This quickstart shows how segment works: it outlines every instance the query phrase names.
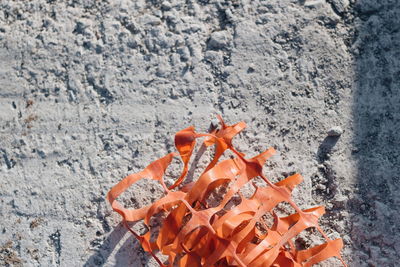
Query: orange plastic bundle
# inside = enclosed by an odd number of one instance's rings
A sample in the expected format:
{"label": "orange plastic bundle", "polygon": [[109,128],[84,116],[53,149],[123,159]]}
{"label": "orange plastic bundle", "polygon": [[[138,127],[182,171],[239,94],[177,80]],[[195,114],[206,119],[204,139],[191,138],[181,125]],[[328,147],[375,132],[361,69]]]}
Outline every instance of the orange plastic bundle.
{"label": "orange plastic bundle", "polygon": [[[324,206],[302,210],[291,200],[291,193],[295,186],[302,181],[302,176],[296,174],[274,184],[269,181],[262,173],[262,166],[276,151],[272,148],[248,160],[243,153],[237,151],[232,144],[232,138],[246,127],[244,122],[229,126],[219,117],[221,128],[207,133],[196,133],[193,127],[186,128],[175,135],[175,145],[183,163],[183,171],[172,186],[167,187],[163,178],[166,170],[172,160],[178,153],[171,153],[153,162],[142,171],[128,176],[116,185],[108,192],[107,197],[113,209],[121,215],[128,230],[138,239],[144,250],[150,253],[161,266],[305,266],[311,266],[330,257],[336,257],[346,266],[340,255],[343,244],[342,239],[330,240],[318,224],[318,219],[324,212]],[[165,195],[150,205],[139,209],[126,209],[116,200],[129,186],[144,178],[150,178],[159,182],[165,191]],[[195,183],[182,184],[188,172],[189,163],[197,139],[205,136],[204,145],[215,146],[214,158]],[[316,228],[326,240],[323,244],[304,250],[297,250],[292,239],[307,228]],[[207,199],[213,190],[225,185],[226,189],[221,201],[216,207],[209,207]],[[288,202],[296,212],[286,217],[278,217],[273,210],[280,202]],[[150,219],[160,213],[165,215],[155,239],[151,235]],[[142,220],[149,230],[145,234],[139,235],[129,227],[128,222],[137,222]],[[254,194],[249,198],[244,197],[239,190],[249,182],[256,188]],[[226,150],[231,150],[236,156],[222,161],[218,160]],[[265,187],[257,186],[250,181],[256,177],[261,177],[266,183]],[[263,219],[266,214],[273,215],[273,225],[269,228]],[[156,256],[157,251],[169,257],[164,263]],[[240,203],[232,206],[234,196],[240,196]]]}

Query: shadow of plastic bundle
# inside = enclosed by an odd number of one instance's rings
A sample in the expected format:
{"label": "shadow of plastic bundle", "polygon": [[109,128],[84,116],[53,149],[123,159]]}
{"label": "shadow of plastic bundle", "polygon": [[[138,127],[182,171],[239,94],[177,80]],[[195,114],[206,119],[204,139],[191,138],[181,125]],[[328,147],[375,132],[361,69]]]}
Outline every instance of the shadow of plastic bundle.
{"label": "shadow of plastic bundle", "polygon": [[[244,122],[229,126],[220,118],[221,128],[208,133],[196,133],[193,127],[186,128],[175,135],[175,144],[179,153],[171,153],[153,162],[142,171],[128,176],[116,185],[108,192],[107,197],[113,209],[121,215],[128,230],[138,239],[144,250],[150,253],[161,266],[299,266],[311,266],[330,257],[336,257],[346,266],[340,255],[343,244],[341,239],[330,240],[318,224],[318,219],[324,212],[323,206],[302,210],[292,201],[291,193],[295,186],[302,181],[302,176],[296,174],[274,184],[269,181],[262,173],[262,167],[268,158],[276,152],[271,148],[252,158],[246,159],[244,154],[236,150],[232,145],[232,138],[246,127]],[[150,178],[160,182],[166,194],[151,205],[138,209],[126,209],[116,199],[131,185],[143,178]],[[188,172],[189,163],[197,138],[203,138],[206,146],[215,146],[214,157],[197,181],[181,186]],[[307,228],[316,228],[325,239],[325,243],[305,250],[297,250],[292,239]],[[141,236],[131,229],[127,223],[141,221],[150,229],[150,219],[161,212],[166,213],[154,242],[150,230]],[[163,178],[166,170],[173,158],[179,155],[183,163],[183,171],[172,186],[167,187]],[[209,208],[206,199],[213,190],[220,186],[229,184],[219,206]],[[239,190],[256,177],[261,177],[266,183],[266,187],[258,187],[253,183],[256,189],[254,194],[249,198],[242,196]],[[279,217],[272,211],[280,202],[288,202],[296,212],[286,217]],[[273,226],[267,227],[263,220],[263,214],[273,214]],[[236,194],[240,196],[240,203],[228,209],[227,205]],[[235,157],[221,161],[219,159],[226,150],[231,150]],[[169,257],[164,264],[156,255],[157,251]],[[260,229],[259,224],[264,225],[264,230]]]}

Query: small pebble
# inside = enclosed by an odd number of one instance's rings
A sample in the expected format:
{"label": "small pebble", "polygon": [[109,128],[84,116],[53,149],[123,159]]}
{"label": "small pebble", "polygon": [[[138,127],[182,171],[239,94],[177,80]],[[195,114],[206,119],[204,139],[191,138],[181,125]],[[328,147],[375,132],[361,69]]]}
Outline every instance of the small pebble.
{"label": "small pebble", "polygon": [[327,132],[328,136],[336,137],[341,136],[341,135],[343,132],[342,128],[338,126],[334,126],[336,127],[333,127]]}
{"label": "small pebble", "polygon": [[306,1],[304,4],[305,7],[317,7],[321,6],[326,2],[322,0],[315,0],[313,1]]}
{"label": "small pebble", "polygon": [[211,128],[215,129],[219,127],[220,123],[220,122],[217,118],[213,118],[211,121]]}
{"label": "small pebble", "polygon": [[161,24],[161,20],[157,17],[152,15],[146,15],[142,17],[142,21],[141,22],[145,25],[156,26]]}
{"label": "small pebble", "polygon": [[235,108],[236,108],[240,105],[240,101],[236,99],[232,99],[231,102],[232,107]]}
{"label": "small pebble", "polygon": [[171,3],[167,1],[163,1],[165,2],[162,2],[162,10],[166,11],[171,9],[172,7]]}
{"label": "small pebble", "polygon": [[163,78],[167,77],[167,73],[168,73],[166,68],[162,66],[159,66],[156,72],[156,75],[159,77],[163,77]]}
{"label": "small pebble", "polygon": [[212,33],[210,39],[208,43],[210,48],[213,49],[218,50],[216,49],[221,49],[227,46],[229,42],[228,33],[225,31],[218,31]]}
{"label": "small pebble", "polygon": [[349,5],[349,0],[331,0],[331,4],[333,5],[337,12],[342,13],[346,10]]}
{"label": "small pebble", "polygon": [[257,67],[253,64],[250,64],[248,67],[247,73],[251,73],[255,72],[256,68]]}

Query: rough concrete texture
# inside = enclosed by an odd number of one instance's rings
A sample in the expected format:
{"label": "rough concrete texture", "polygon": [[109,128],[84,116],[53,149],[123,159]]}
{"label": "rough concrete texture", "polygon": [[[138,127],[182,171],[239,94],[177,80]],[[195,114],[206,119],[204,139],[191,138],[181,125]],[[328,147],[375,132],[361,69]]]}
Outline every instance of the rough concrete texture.
{"label": "rough concrete texture", "polygon": [[[0,8],[0,265],[33,266],[157,266],[119,223],[120,219],[105,201],[106,192],[127,174],[138,171],[155,159],[173,150],[173,133],[193,124],[200,131],[206,131],[215,114],[222,114],[228,123],[245,121],[249,128],[234,141],[241,150],[252,156],[272,145],[281,152],[266,165],[265,173],[275,181],[293,172],[300,172],[305,180],[295,192],[296,202],[303,208],[323,204],[328,208],[321,223],[331,237],[341,236],[346,244],[342,254],[350,266],[397,266],[400,252],[399,134],[400,128],[400,2],[396,0],[312,0],[230,1],[226,0],[118,1],[76,0],[63,1],[25,0],[17,1],[1,0]],[[125,203],[137,207],[151,202],[157,195],[157,187],[140,184],[125,197]],[[342,129],[341,135],[327,136],[330,129]],[[339,261],[332,260],[321,266],[339,266]],[[170,174],[176,174],[180,167],[177,162]],[[304,238],[304,247],[314,242]]]}

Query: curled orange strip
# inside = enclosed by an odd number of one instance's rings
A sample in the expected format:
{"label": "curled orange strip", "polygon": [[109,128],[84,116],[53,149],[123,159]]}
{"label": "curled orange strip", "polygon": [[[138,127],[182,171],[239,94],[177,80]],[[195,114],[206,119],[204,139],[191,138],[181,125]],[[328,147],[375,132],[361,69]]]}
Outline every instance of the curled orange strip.
{"label": "curled orange strip", "polygon": [[[262,166],[276,151],[272,148],[248,160],[243,153],[237,151],[232,144],[232,139],[247,126],[244,122],[227,126],[219,115],[221,128],[210,133],[196,133],[194,127],[187,128],[175,134],[175,145],[178,153],[171,153],[153,162],[139,173],[128,175],[108,192],[107,198],[113,209],[122,216],[126,227],[138,240],[145,251],[149,252],[161,266],[252,266],[256,267],[273,266],[311,266],[330,257],[336,257],[346,266],[340,254],[343,244],[342,239],[330,240],[318,224],[318,218],[325,213],[323,206],[302,210],[292,201],[291,192],[303,179],[300,175],[296,174],[274,184],[269,181],[262,173]],[[126,209],[116,200],[128,187],[144,178],[150,178],[159,182],[165,191],[165,195],[150,205],[139,209]],[[204,146],[215,146],[215,156],[196,182],[182,185],[189,168],[189,163],[195,147],[196,139],[205,137]],[[325,239],[325,243],[305,250],[297,250],[292,239],[307,228],[316,228]],[[172,186],[168,187],[164,181],[164,175],[173,158],[179,155],[183,163],[183,170]],[[165,215],[155,241],[151,241],[150,226],[150,219],[162,211]],[[226,186],[226,191],[217,207],[209,207],[206,201],[212,191],[221,186]],[[272,210],[281,202],[288,202],[296,212],[286,217],[278,217]],[[143,221],[150,231],[140,236],[129,227],[127,222]],[[239,189],[251,182],[255,189],[254,193],[249,199],[242,196]],[[274,215],[273,225],[269,227],[264,223],[263,216],[267,214]],[[231,150],[236,157],[220,161],[220,158],[226,150]],[[257,187],[251,180],[257,177],[262,178],[267,184],[263,187]],[[240,203],[229,208],[227,204],[232,202],[232,197],[240,195]],[[156,256],[158,252],[169,257],[164,263]]]}

